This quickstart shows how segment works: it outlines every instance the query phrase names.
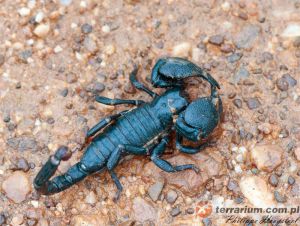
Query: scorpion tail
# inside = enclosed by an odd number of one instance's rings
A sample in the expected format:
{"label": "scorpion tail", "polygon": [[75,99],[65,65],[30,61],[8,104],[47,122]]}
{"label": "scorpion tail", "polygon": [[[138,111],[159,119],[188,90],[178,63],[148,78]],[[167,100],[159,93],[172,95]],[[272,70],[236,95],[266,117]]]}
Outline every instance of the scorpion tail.
{"label": "scorpion tail", "polygon": [[59,165],[61,160],[66,161],[71,157],[70,153],[66,147],[62,145],[56,152],[53,156],[52,155],[42,168],[34,180],[34,186],[37,191],[42,194],[48,195],[52,194],[57,193],[68,188],[88,175],[83,164],[79,162],[73,166],[64,174],[56,177],[52,180],[49,180],[55,173]]}

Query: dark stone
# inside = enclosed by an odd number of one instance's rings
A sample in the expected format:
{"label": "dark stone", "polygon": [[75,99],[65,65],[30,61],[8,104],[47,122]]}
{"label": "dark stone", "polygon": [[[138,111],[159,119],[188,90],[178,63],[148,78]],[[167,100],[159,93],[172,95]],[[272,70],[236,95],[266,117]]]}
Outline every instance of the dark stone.
{"label": "dark stone", "polygon": [[4,64],[5,60],[5,56],[2,54],[0,54],[0,66],[2,66]]}
{"label": "dark stone", "polygon": [[47,123],[50,124],[50,125],[55,123],[55,121],[53,117],[49,117],[48,119],[47,117]]}
{"label": "dark stone", "polygon": [[20,52],[18,56],[20,61],[24,63],[28,63],[28,58],[32,56],[32,50],[25,50],[21,52]]}
{"label": "dark stone", "polygon": [[209,43],[220,46],[224,41],[224,37],[221,35],[213,35],[215,36],[211,36],[208,41],[209,41]]}
{"label": "dark stone", "polygon": [[293,185],[295,182],[295,178],[291,176],[289,176],[288,179],[288,183],[289,185]]}
{"label": "dark stone", "polygon": [[222,44],[220,48],[221,51],[225,53],[230,53],[234,51],[234,47],[233,49],[232,45],[228,44]]}
{"label": "dark stone", "polygon": [[0,214],[0,225],[4,225],[6,222],[6,218],[5,214],[1,213]]}
{"label": "dark stone", "polygon": [[74,83],[77,81],[77,76],[73,73],[71,72],[66,74],[66,79],[69,84]]}
{"label": "dark stone", "polygon": [[264,60],[267,61],[268,60],[269,61],[273,60],[273,55],[271,53],[267,52],[263,52],[263,54],[262,55]]}
{"label": "dark stone", "polygon": [[175,207],[170,211],[170,215],[173,217],[174,217],[178,216],[181,212],[180,208],[179,207],[178,205],[177,207]]}
{"label": "dark stone", "polygon": [[82,33],[87,34],[91,33],[93,30],[93,29],[92,25],[91,25],[87,23],[86,23],[82,25],[81,28]]}
{"label": "dark stone", "polygon": [[278,191],[274,191],[274,196],[277,202],[280,203],[285,203],[287,201],[287,197],[285,195],[281,195]]}
{"label": "dark stone", "polygon": [[278,89],[282,91],[287,91],[289,87],[289,83],[287,82],[285,78],[281,77],[283,78],[277,79],[276,84]]}
{"label": "dark stone", "polygon": [[25,172],[27,172],[30,168],[30,167],[27,160],[24,158],[20,158],[19,160],[18,158],[17,165],[17,170],[21,170]]}
{"label": "dark stone", "polygon": [[159,49],[163,49],[164,47],[164,42],[163,41],[160,41],[154,45]]}
{"label": "dark stone", "polygon": [[66,88],[64,89],[60,92],[60,94],[61,96],[66,97],[68,94],[68,89]]}
{"label": "dark stone", "polygon": [[36,151],[37,149],[37,143],[35,139],[30,137],[26,137],[25,136],[21,137],[9,138],[7,141],[8,146],[19,151],[28,151],[26,150]]}
{"label": "dark stone", "polygon": [[244,199],[244,198],[239,196],[239,198],[238,196],[235,200],[235,203],[239,204],[243,203]]}
{"label": "dark stone", "polygon": [[17,82],[15,87],[16,89],[20,89],[22,86],[21,87],[21,82]]}
{"label": "dark stone", "polygon": [[278,184],[279,183],[278,176],[277,176],[274,174],[272,174],[269,178],[269,182],[272,186],[276,187]]}
{"label": "dark stone", "polygon": [[240,60],[242,58],[243,54],[244,53],[233,53],[233,54],[227,57],[228,62],[233,63]]}
{"label": "dark stone", "polygon": [[187,208],[185,212],[188,214],[194,214],[194,208],[188,208],[188,210]]}
{"label": "dark stone", "polygon": [[240,99],[235,99],[234,98],[233,103],[237,108],[242,108],[242,100]]}
{"label": "dark stone", "polygon": [[202,221],[202,222],[204,225],[205,226],[211,226],[212,224],[211,220],[208,218],[204,218]]}
{"label": "dark stone", "polygon": [[248,20],[248,15],[244,12],[239,12],[238,17],[239,15],[239,18],[244,20]]}
{"label": "dark stone", "polygon": [[285,74],[281,77],[283,78],[287,81],[290,87],[296,86],[297,84],[297,80],[293,78],[290,74],[286,73],[288,74]]}
{"label": "dark stone", "polygon": [[7,123],[10,122],[11,119],[9,114],[8,113],[4,113],[3,118],[3,122]]}
{"label": "dark stone", "polygon": [[261,106],[261,105],[260,101],[256,98],[249,98],[247,102],[247,105],[250,110],[256,109],[257,108]]}
{"label": "dark stone", "polygon": [[247,79],[250,75],[247,69],[243,66],[242,65],[234,75],[232,79],[232,81],[235,85],[236,84],[243,80]]}
{"label": "dark stone", "polygon": [[297,48],[299,48],[300,46],[300,37],[299,37],[295,38],[295,39],[293,43],[293,46]]}
{"label": "dark stone", "polygon": [[92,92],[94,94],[98,94],[104,91],[105,89],[105,85],[103,83],[99,82],[94,82],[92,83],[86,88],[87,92]]}

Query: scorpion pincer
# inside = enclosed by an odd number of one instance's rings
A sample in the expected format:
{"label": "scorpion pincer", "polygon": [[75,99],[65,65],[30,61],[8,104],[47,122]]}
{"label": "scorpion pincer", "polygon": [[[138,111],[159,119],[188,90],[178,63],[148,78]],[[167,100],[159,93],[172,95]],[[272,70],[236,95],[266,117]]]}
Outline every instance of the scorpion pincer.
{"label": "scorpion pincer", "polygon": [[[163,94],[159,95],[154,92],[141,83],[136,79],[137,69],[136,67],[130,75],[130,80],[136,88],[145,92],[152,97],[152,102],[145,102],[142,100],[134,100],[112,99],[100,96],[95,97],[97,102],[108,105],[130,104],[136,106],[136,108],[108,116],[100,121],[87,132],[87,139],[91,140],[79,162],[69,168],[66,173],[55,177],[51,180],[61,161],[69,159],[71,155],[67,147],[61,146],[49,159],[41,169],[34,180],[34,186],[37,191],[46,195],[54,194],[62,191],[85,178],[88,175],[99,171],[103,169],[107,169],[118,190],[116,197],[118,199],[122,190],[122,186],[114,170],[120,160],[123,156],[128,154],[141,155],[149,155],[154,164],[164,171],[169,172],[174,172],[191,169],[198,173],[199,169],[194,164],[178,165],[173,165],[167,161],[161,158],[169,141],[169,137],[172,130],[176,131],[176,148],[185,153],[192,154],[197,153],[207,146],[207,142],[199,145],[196,147],[182,145],[183,138],[192,141],[199,141],[211,134],[219,122],[222,112],[222,103],[217,91],[220,87],[217,81],[209,74],[196,65],[189,61],[181,58],[169,57],[159,59],[153,68],[151,76],[151,81],[153,86],[159,88],[167,88]],[[195,100],[190,103],[184,93],[183,79],[194,76],[200,77],[208,81],[211,86],[211,93],[209,97],[202,97]]]}

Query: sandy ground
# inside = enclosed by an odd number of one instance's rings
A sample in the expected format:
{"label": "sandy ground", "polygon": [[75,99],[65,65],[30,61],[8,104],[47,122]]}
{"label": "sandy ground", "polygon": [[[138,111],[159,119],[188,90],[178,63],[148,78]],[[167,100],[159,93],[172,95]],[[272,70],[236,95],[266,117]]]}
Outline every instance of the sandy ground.
{"label": "sandy ground", "polygon": [[[299,195],[300,177],[300,149],[299,145],[300,135],[299,98],[300,56],[300,2],[296,0],[240,1],[196,1],[170,0],[166,1],[112,0],[99,1],[93,0],[14,1],[0,0],[0,220],[0,225],[200,225],[226,225],[226,215],[215,212],[217,207],[257,207],[262,208],[275,206],[294,207],[300,205]],[[211,73],[221,85],[224,114],[222,121],[211,138],[212,145],[196,155],[181,155],[172,144],[164,158],[176,164],[195,163],[201,170],[201,174],[188,171],[171,174],[162,173],[147,157],[135,157],[120,164],[116,170],[125,189],[117,203],[112,202],[116,189],[107,173],[93,175],[64,192],[50,197],[37,195],[31,183],[42,165],[60,144],[74,148],[82,143],[87,129],[105,116],[132,107],[128,106],[109,107],[96,103],[93,97],[97,94],[113,98],[138,98],[150,101],[148,96],[132,88],[128,81],[134,63],[140,65],[139,78],[149,86],[149,75],[156,60],[163,56],[181,56],[189,59]],[[206,95],[207,83],[192,78],[187,89],[192,94]],[[82,153],[78,152],[71,159],[60,166],[59,171],[64,172],[79,159]],[[227,225],[246,225],[241,221],[229,221]],[[288,216],[292,219],[299,217],[299,213]],[[285,219],[282,215],[273,219]],[[240,218],[244,214],[234,214]],[[252,219],[260,219],[256,214]],[[299,221],[291,225],[300,225]]]}

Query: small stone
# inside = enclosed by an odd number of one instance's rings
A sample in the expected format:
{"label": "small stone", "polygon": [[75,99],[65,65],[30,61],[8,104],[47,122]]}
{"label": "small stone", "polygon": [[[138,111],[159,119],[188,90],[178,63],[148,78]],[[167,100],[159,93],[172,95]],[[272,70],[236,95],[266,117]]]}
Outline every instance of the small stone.
{"label": "small stone", "polygon": [[170,213],[171,216],[174,217],[178,216],[181,212],[180,208],[178,206],[174,208],[173,208]]}
{"label": "small stone", "polygon": [[288,183],[289,185],[293,185],[295,182],[295,178],[291,176],[289,176],[288,179]]}
{"label": "small stone", "polygon": [[208,41],[209,41],[209,43],[220,46],[224,41],[224,37],[221,35],[213,35],[215,36],[211,36]]}
{"label": "small stone", "polygon": [[296,86],[297,84],[297,80],[293,78],[290,74],[285,74],[282,76],[283,80],[284,78],[286,82],[287,80],[287,84],[288,83],[290,87]]}
{"label": "small stone", "polygon": [[261,178],[257,176],[246,176],[241,179],[239,183],[240,188],[242,193],[249,201],[254,207],[268,207],[273,205],[274,204],[273,197],[272,193],[270,191],[264,179]]}
{"label": "small stone", "polygon": [[104,91],[105,89],[105,85],[103,83],[99,82],[95,82],[91,84],[87,87],[86,91],[87,90],[89,92],[91,92],[95,94],[98,94]]}
{"label": "small stone", "polygon": [[60,4],[65,5],[63,6],[67,6],[71,4],[72,2],[72,0],[59,0]]}
{"label": "small stone", "polygon": [[49,24],[41,24],[39,25],[35,28],[33,32],[34,32],[34,34],[41,38],[45,38],[48,34],[50,30],[50,28]]}
{"label": "small stone", "polygon": [[227,185],[227,189],[230,191],[237,191],[238,187],[238,183],[234,180],[229,180],[228,184]]}
{"label": "small stone", "polygon": [[9,138],[7,141],[8,146],[16,150],[21,151],[25,151],[29,150],[33,151],[37,150],[37,143],[35,139],[30,137],[23,136],[21,137]]}
{"label": "small stone", "polygon": [[182,42],[184,43],[181,43],[173,47],[172,54],[174,56],[184,57],[188,57],[189,53],[190,55],[191,48],[191,44],[187,42]]}
{"label": "small stone", "polygon": [[91,38],[89,37],[85,37],[83,43],[83,44],[87,51],[93,53],[97,51],[98,49],[96,42]]}
{"label": "small stone", "polygon": [[289,87],[289,84],[283,77],[279,79],[278,78],[276,84],[279,90],[283,91],[287,91]]}
{"label": "small stone", "polygon": [[235,99],[234,98],[233,103],[236,107],[240,109],[241,107],[242,109],[242,100],[240,99]]}
{"label": "small stone", "polygon": [[269,178],[269,182],[272,186],[276,187],[278,184],[279,183],[278,176],[277,176],[274,174],[272,174]]}
{"label": "small stone", "polygon": [[187,208],[185,212],[188,214],[194,214],[195,211],[194,208],[188,208],[188,210]]}
{"label": "small stone", "polygon": [[299,146],[295,148],[294,153],[295,156],[298,161],[300,161],[300,146]]}
{"label": "small stone", "polygon": [[149,203],[143,199],[139,197],[135,197],[133,201],[133,207],[132,205],[133,212],[135,219],[136,220],[140,222],[151,221],[156,221],[158,216],[157,210]]}
{"label": "small stone", "polygon": [[233,63],[240,60],[242,58],[243,54],[241,53],[233,53],[233,54],[227,57],[227,60],[231,63]]}
{"label": "small stone", "polygon": [[234,41],[235,44],[237,48],[242,49],[249,49],[253,47],[258,36],[260,31],[260,27],[256,25],[251,24],[246,26],[235,36]]}
{"label": "small stone", "polygon": [[60,94],[61,96],[66,97],[68,94],[68,89],[66,88],[64,89],[60,92]]}
{"label": "small stone", "polygon": [[86,23],[82,25],[81,28],[82,33],[87,34],[91,33],[93,30],[93,29],[92,25],[91,25],[87,23]]}
{"label": "small stone", "polygon": [[35,17],[36,24],[37,23],[41,23],[43,21],[44,17],[44,13],[42,12],[38,12]]}
{"label": "small stone", "polygon": [[234,75],[233,78],[233,83],[236,84],[243,80],[247,79],[250,75],[247,69],[243,66],[241,66]]}
{"label": "small stone", "polygon": [[92,205],[96,203],[97,201],[97,200],[95,192],[91,191],[87,194],[87,195],[85,199],[85,202]]}
{"label": "small stone", "polygon": [[171,204],[175,203],[176,200],[178,196],[176,191],[174,190],[169,190],[166,196],[166,201]]}
{"label": "small stone", "polygon": [[253,148],[251,152],[251,158],[252,162],[256,165],[259,170],[262,170],[267,172],[271,172],[279,166],[282,162],[282,158],[283,152],[282,148],[278,145],[271,145],[265,144],[267,145],[258,145]]}
{"label": "small stone", "polygon": [[18,56],[20,61],[24,63],[28,63],[28,58],[32,56],[32,51],[30,50],[25,50],[21,52],[20,53]]}
{"label": "small stone", "polygon": [[5,56],[2,54],[0,54],[0,66],[2,66],[5,62]]}
{"label": "small stone", "polygon": [[161,194],[164,184],[163,182],[159,181],[155,183],[156,184],[151,185],[149,189],[148,188],[148,193],[150,197],[153,201],[157,201],[159,197],[160,193]]}
{"label": "small stone", "polygon": [[114,45],[112,44],[108,44],[110,45],[105,46],[104,52],[106,53],[104,54],[111,55],[116,52],[114,51],[116,50]]}
{"label": "small stone", "polygon": [[19,8],[18,12],[20,16],[25,17],[30,15],[31,11],[29,8],[24,7],[20,9]]}
{"label": "small stone", "polygon": [[16,89],[20,89],[21,87],[21,82],[17,82],[15,87]]}
{"label": "small stone", "polygon": [[222,8],[225,12],[229,11],[231,7],[230,3],[226,1],[227,2],[223,2],[221,6]]}
{"label": "small stone", "polygon": [[281,195],[278,191],[274,191],[274,196],[277,202],[280,203],[285,203],[287,200],[286,196]]}
{"label": "small stone", "polygon": [[211,226],[212,224],[211,220],[208,218],[204,218],[202,221],[202,222],[204,225],[205,226]]}
{"label": "small stone", "polygon": [[261,106],[261,105],[260,101],[256,98],[249,98],[247,102],[247,105],[250,110],[256,109],[257,108]]}
{"label": "small stone", "polygon": [[27,160],[25,158],[21,158],[19,159],[18,159],[16,167],[17,170],[22,170],[23,172],[27,172],[30,168],[30,167]]}
{"label": "small stone", "polygon": [[66,74],[66,79],[69,84],[71,84],[77,82],[77,77],[75,73],[71,72]]}
{"label": "small stone", "polygon": [[54,53],[59,53],[63,51],[62,47],[58,45],[54,48]]}
{"label": "small stone", "polygon": [[0,213],[0,225],[4,225],[6,222],[6,216],[2,213]]}
{"label": "small stone", "polygon": [[20,203],[25,200],[27,195],[30,191],[31,189],[31,185],[28,178],[26,174],[21,171],[17,171],[13,173],[3,182],[2,187],[3,191],[5,192],[7,197],[16,203]]}
{"label": "small stone", "polygon": [[234,51],[233,47],[231,46],[233,45],[227,44],[222,44],[220,50],[225,53],[230,53]]}
{"label": "small stone", "polygon": [[299,37],[300,35],[300,24],[298,24],[292,23],[288,25],[285,29],[281,35],[283,37],[289,38],[294,37]]}
{"label": "small stone", "polygon": [[3,122],[7,123],[10,122],[11,119],[9,114],[5,113],[3,116]]}
{"label": "small stone", "polygon": [[110,27],[108,25],[104,25],[104,27],[103,25],[101,30],[103,31],[101,32],[108,33],[110,32]]}

